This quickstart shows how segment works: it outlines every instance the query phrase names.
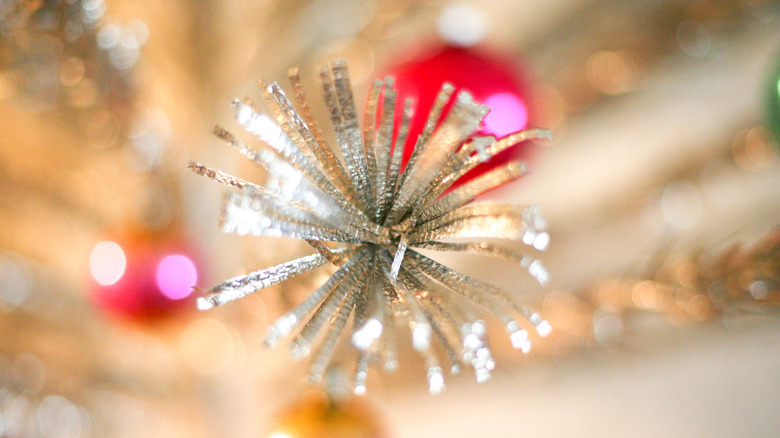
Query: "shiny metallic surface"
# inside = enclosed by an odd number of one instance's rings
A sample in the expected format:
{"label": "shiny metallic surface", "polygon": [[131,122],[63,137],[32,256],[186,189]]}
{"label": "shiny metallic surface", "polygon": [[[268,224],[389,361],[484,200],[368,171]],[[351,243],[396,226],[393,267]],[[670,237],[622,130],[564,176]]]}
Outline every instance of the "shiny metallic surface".
{"label": "shiny metallic surface", "polygon": [[[459,373],[463,364],[473,366],[478,383],[488,380],[494,363],[484,337],[484,325],[464,306],[462,297],[483,307],[504,325],[515,347],[527,353],[532,341],[514,316],[537,328],[537,336],[547,335],[549,325],[510,294],[441,265],[415,251],[415,247],[444,251],[463,251],[505,259],[527,270],[543,285],[548,275],[537,259],[483,240],[487,238],[521,241],[536,250],[545,249],[550,238],[537,208],[493,203],[470,204],[476,196],[525,174],[524,164],[514,161],[441,196],[457,179],[479,163],[523,139],[550,137],[546,130],[517,132],[497,142],[492,136],[470,139],[488,111],[465,93],[445,83],[404,172],[400,174],[402,150],[412,112],[412,102],[404,102],[397,141],[393,144],[396,99],[392,77],[370,84],[361,130],[345,61],[334,61],[318,70],[340,151],[331,150],[312,117],[296,68],[289,73],[300,115],[277,84],[258,83],[275,120],[262,114],[249,99],[233,102],[237,122],[258,138],[263,149],[255,150],[219,126],[214,133],[269,173],[269,181],[262,187],[194,162],[189,170],[239,191],[226,191],[222,208],[222,228],[225,232],[305,239],[318,253],[231,279],[212,288],[198,302],[202,310],[229,302],[330,263],[341,268],[296,308],[273,324],[265,341],[268,346],[297,331],[289,347],[296,358],[312,356],[308,378],[319,384],[330,368],[345,365],[341,353],[336,361],[334,354],[348,338],[356,351],[353,393],[365,393],[368,367],[381,357],[386,371],[397,367],[394,324],[408,325],[412,345],[426,363],[430,393],[437,394],[444,389],[443,373],[431,341],[439,340],[453,375]],[[472,240],[464,243],[445,242],[452,238]],[[444,107],[453,99],[452,108],[444,115]],[[340,246],[335,250],[324,242]]]}

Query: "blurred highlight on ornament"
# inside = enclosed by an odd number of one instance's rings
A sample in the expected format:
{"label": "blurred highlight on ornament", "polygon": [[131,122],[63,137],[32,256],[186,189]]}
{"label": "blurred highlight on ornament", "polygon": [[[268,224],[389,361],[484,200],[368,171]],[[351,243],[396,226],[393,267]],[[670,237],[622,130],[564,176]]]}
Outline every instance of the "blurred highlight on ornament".
{"label": "blurred highlight on ornament", "polygon": [[520,99],[517,95],[509,92],[502,92],[490,96],[486,98],[484,104],[488,106],[491,110],[483,121],[486,130],[500,138],[517,131],[528,125],[528,109],[526,103]]}
{"label": "blurred highlight on ornament", "polygon": [[124,274],[127,266],[127,259],[123,250],[116,242],[110,241],[102,241],[95,245],[90,255],[90,272],[97,283],[103,286],[109,286],[118,282]]}
{"label": "blurred highlight on ornament", "polygon": [[478,9],[467,3],[454,2],[448,5],[441,12],[437,20],[437,29],[440,36],[444,41],[457,46],[466,47],[474,46],[483,40],[488,28],[488,21],[486,16]]}
{"label": "blurred highlight on ornament", "polygon": [[192,292],[193,288],[197,283],[198,278],[196,266],[189,257],[179,254],[175,254],[164,257],[157,266],[156,275],[157,286],[163,294],[169,298],[176,300],[182,299],[188,297]]}

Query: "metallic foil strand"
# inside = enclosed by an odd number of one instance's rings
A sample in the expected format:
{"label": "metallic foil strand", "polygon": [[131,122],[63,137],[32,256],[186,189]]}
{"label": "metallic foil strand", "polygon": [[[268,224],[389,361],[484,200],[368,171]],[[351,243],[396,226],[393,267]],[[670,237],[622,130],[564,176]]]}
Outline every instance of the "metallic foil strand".
{"label": "metallic foil strand", "polygon": [[264,269],[245,275],[237,276],[211,288],[206,296],[198,298],[198,308],[204,310],[230,302],[271,286],[298,275],[323,266],[327,263],[327,259],[318,253],[302,258]]}
{"label": "metallic foil strand", "polygon": [[[236,112],[236,120],[276,152],[283,157],[299,171],[314,187],[330,196],[328,198],[336,203],[343,209],[355,216],[354,220],[359,221],[361,225],[368,228],[377,233],[378,227],[369,221],[363,212],[357,209],[343,197],[340,193],[319,170],[287,136],[279,126],[267,117],[258,113],[251,101],[247,99],[246,104],[234,99],[233,106]],[[280,180],[286,181],[289,177],[282,175]]]}
{"label": "metallic foil strand", "polygon": [[[404,276],[398,281],[393,280],[389,272],[385,271],[385,275],[389,278],[401,300],[399,301],[405,305],[408,315],[409,325],[412,332],[412,345],[414,349],[420,352],[424,352],[430,350],[431,327],[423,311],[419,304],[416,296],[413,292],[414,286],[406,282]],[[388,258],[390,254],[382,254]]]}
{"label": "metallic foil strand", "polygon": [[[382,91],[383,81],[375,80],[372,84],[368,92],[364,114],[363,141],[363,149],[364,157],[367,167],[367,173],[371,187],[377,187],[378,174],[377,169],[377,155],[375,150],[377,115],[380,91]],[[371,217],[377,214],[377,204],[375,200],[367,207],[367,212]]]}
{"label": "metallic foil strand", "polygon": [[307,357],[310,353],[312,344],[326,322],[341,314],[341,312],[351,312],[354,305],[354,293],[351,293],[360,282],[360,276],[354,273],[353,275],[345,277],[335,290],[329,294],[317,308],[314,313],[301,330],[290,345],[290,349],[293,355],[298,358]]}
{"label": "metallic foil strand", "polygon": [[386,305],[383,290],[382,279],[379,273],[377,259],[375,254],[374,258],[368,284],[365,291],[364,300],[364,305],[356,309],[353,332],[351,336],[351,343],[359,350],[364,351],[368,350],[381,335],[383,331],[383,317]]}
{"label": "metallic foil strand", "polygon": [[[544,129],[532,129],[520,131],[507,136],[492,145],[486,146],[485,151],[485,156],[489,159],[510,147],[520,142],[528,140],[547,140],[552,138],[551,131]],[[436,189],[439,194],[443,193],[449,187],[459,179],[482,162],[482,159],[476,154],[469,153],[468,158],[464,161],[462,165],[456,168],[449,174],[445,177]]]}
{"label": "metallic foil strand", "polygon": [[333,314],[335,317],[330,324],[325,330],[324,338],[318,347],[310,364],[308,377],[310,382],[315,383],[321,382],[325,372],[330,362],[338,340],[357,301],[357,297],[355,293],[348,293],[339,307]]}
{"label": "metallic foil strand", "polygon": [[433,332],[439,340],[450,363],[451,374],[455,375],[459,374],[462,368],[461,360],[455,348],[460,348],[460,342],[454,342],[453,337],[457,338],[457,334],[453,336],[446,329],[442,327],[440,323],[444,318],[442,314],[437,312],[435,307],[428,300],[422,300],[422,309],[431,326]]}
{"label": "metallic foil strand", "polygon": [[423,145],[427,143],[440,119],[445,106],[450,100],[456,88],[450,82],[445,82],[436,97],[429,113],[422,131],[416,140],[411,155],[403,173],[400,178],[399,185],[402,186],[408,174],[410,169],[414,166],[419,156],[422,152]]}
{"label": "metallic foil strand", "polygon": [[393,149],[385,192],[381,208],[382,214],[381,223],[385,223],[385,219],[391,205],[395,198],[405,145],[409,132],[412,118],[414,114],[413,107],[414,101],[408,97],[404,102],[404,106],[400,125]]}
{"label": "metallic foil strand", "polygon": [[250,188],[257,192],[264,192],[264,189],[260,186],[242,179],[208,167],[196,162],[190,162],[188,166],[188,170],[196,174],[203,176],[221,184],[231,187],[234,187],[242,190],[246,188]]}
{"label": "metallic foil strand", "polygon": [[223,232],[244,235],[264,235],[274,237],[290,237],[306,239],[314,239],[352,243],[359,243],[365,240],[345,232],[307,218],[304,212],[290,208],[284,211],[271,208],[265,203],[257,201],[253,196],[226,191],[224,199],[220,225]]}
{"label": "metallic foil strand", "polygon": [[526,173],[526,167],[522,162],[514,161],[490,171],[454,190],[439,200],[429,206],[424,207],[423,211],[416,223],[423,223],[469,203],[475,199],[475,197],[518,178]]}
{"label": "metallic foil strand", "polygon": [[333,183],[344,195],[348,199],[357,207],[358,205],[357,194],[351,180],[344,169],[343,165],[333,153],[331,148],[326,141],[319,125],[314,118],[304,90],[302,84],[299,72],[297,68],[291,68],[288,72],[288,78],[294,90],[296,102],[298,106],[300,115],[302,119],[314,137],[314,142],[311,147],[321,166]]}
{"label": "metallic foil strand", "polygon": [[279,126],[288,138],[293,141],[305,158],[316,167],[318,160],[314,154],[312,146],[314,142],[313,136],[305,125],[300,117],[293,107],[291,103],[277,83],[267,84],[260,79],[257,84],[268,106],[271,110]]}
{"label": "metallic foil strand", "polygon": [[431,137],[430,141],[419,147],[419,158],[407,168],[400,192],[388,215],[386,223],[390,225],[397,223],[414,203],[419,200],[422,194],[437,175],[449,156],[454,153],[456,148],[471,135],[487,112],[487,108],[476,104],[469,93],[462,91],[457,95],[455,104]]}
{"label": "metallic foil strand", "polygon": [[317,250],[319,254],[326,258],[328,261],[336,266],[340,266],[344,264],[344,259],[335,252],[325,245],[322,241],[318,240],[306,239],[306,242],[316,250]]}
{"label": "metallic foil strand", "polygon": [[416,247],[441,251],[471,252],[475,254],[503,259],[511,263],[517,264],[526,269],[541,285],[545,285],[549,279],[549,275],[539,260],[528,256],[525,256],[510,249],[486,242],[455,243],[431,241],[414,244]]}
{"label": "metallic foil strand", "polygon": [[387,310],[384,314],[383,321],[383,332],[381,350],[384,371],[395,371],[398,367],[395,322],[398,313],[396,304],[398,300],[392,285],[386,277],[382,276],[383,293]]}
{"label": "metallic foil strand", "polygon": [[300,304],[293,310],[279,318],[269,329],[264,342],[269,347],[274,346],[279,339],[286,336],[302,322],[305,315],[309,313],[322,301],[336,290],[347,275],[352,273],[354,269],[364,266],[366,249],[351,258],[339,269],[321,286],[312,293]]}
{"label": "metallic foil strand", "polygon": [[415,204],[412,213],[405,219],[404,223],[418,223],[420,212],[438,198],[446,189],[442,184],[448,175],[468,161],[469,158],[474,151],[474,145],[479,141],[495,141],[495,137],[490,136],[486,137],[475,137],[463,144],[461,148],[456,153],[451,155],[445,165],[441,168],[436,176],[424,191],[420,201]]}
{"label": "metallic foil strand", "polygon": [[[431,274],[436,279],[454,290],[477,296],[495,298],[512,307],[526,318],[535,328],[542,337],[549,332],[549,323],[542,319],[539,314],[519,302],[503,290],[451,269],[413,251],[409,251],[413,266],[420,266],[426,274]],[[506,329],[513,335],[519,328],[509,322],[504,316],[498,318],[507,323]]]}
{"label": "metallic foil strand", "polygon": [[411,264],[410,269],[413,275],[426,275],[439,282],[456,292],[461,294],[490,311],[498,319],[506,326],[516,322],[515,321],[504,306],[492,296],[484,293],[475,288],[464,287],[459,281],[461,276],[465,277],[464,275],[438,264],[413,251],[409,251],[409,255]]}
{"label": "metallic foil strand", "polygon": [[336,132],[337,140],[346,163],[347,172],[351,176],[364,212],[370,208],[373,197],[373,190],[370,183],[357,116],[348,75],[345,64],[339,61],[335,61],[320,69],[320,75],[326,94],[326,103],[329,107]]}
{"label": "metallic foil strand", "polygon": [[388,204],[384,202],[387,196],[388,173],[390,170],[392,133],[393,129],[392,123],[395,117],[395,92],[392,88],[394,83],[391,77],[384,81],[382,108],[382,114],[380,120],[380,125],[376,135],[375,147],[376,151],[376,163],[377,168],[375,185],[376,189],[376,202],[377,206],[375,220],[380,223],[385,214],[385,210]]}

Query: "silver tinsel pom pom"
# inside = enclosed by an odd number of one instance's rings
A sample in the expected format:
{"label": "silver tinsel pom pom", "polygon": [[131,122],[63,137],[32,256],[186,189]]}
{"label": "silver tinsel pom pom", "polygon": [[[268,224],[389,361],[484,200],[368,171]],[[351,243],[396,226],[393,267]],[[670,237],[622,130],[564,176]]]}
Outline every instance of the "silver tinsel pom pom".
{"label": "silver tinsel pom pom", "polygon": [[[538,250],[544,250],[550,240],[537,208],[495,203],[470,204],[476,196],[526,173],[522,162],[510,162],[447,192],[454,182],[480,163],[522,140],[551,137],[549,131],[536,129],[518,132],[500,140],[473,135],[489,109],[474,102],[470,94],[446,84],[442,87],[403,173],[400,166],[412,115],[412,101],[404,101],[400,126],[394,128],[396,101],[392,78],[374,82],[369,91],[361,130],[345,61],[336,61],[320,68],[319,74],[342,161],[327,142],[312,115],[296,69],[289,72],[298,111],[277,84],[258,84],[274,117],[262,115],[251,101],[233,101],[237,121],[261,141],[262,147],[256,151],[219,126],[214,134],[267,171],[269,178],[263,187],[193,162],[189,170],[239,190],[226,192],[222,209],[222,230],[231,233],[303,238],[318,252],[308,256],[228,280],[214,287],[198,300],[200,310],[218,306],[330,263],[339,269],[304,301],[271,325],[264,343],[272,346],[295,331],[290,346],[294,357],[312,356],[308,378],[313,382],[321,382],[340,339],[348,340],[357,352],[353,392],[363,394],[369,364],[381,363],[387,371],[397,368],[395,325],[409,325],[412,346],[425,360],[430,393],[438,393],[444,388],[442,367],[432,347],[432,338],[438,339],[455,375],[465,363],[473,368],[479,383],[487,380],[495,364],[486,342],[486,325],[474,315],[474,307],[482,307],[502,322],[514,347],[528,353],[532,340],[526,327],[545,337],[552,327],[534,311],[517,302],[513,295],[449,268],[413,250],[463,251],[502,258],[524,268],[543,285],[549,275],[538,260],[484,240],[489,239],[519,240]],[[454,104],[441,122],[442,112],[455,93]]]}

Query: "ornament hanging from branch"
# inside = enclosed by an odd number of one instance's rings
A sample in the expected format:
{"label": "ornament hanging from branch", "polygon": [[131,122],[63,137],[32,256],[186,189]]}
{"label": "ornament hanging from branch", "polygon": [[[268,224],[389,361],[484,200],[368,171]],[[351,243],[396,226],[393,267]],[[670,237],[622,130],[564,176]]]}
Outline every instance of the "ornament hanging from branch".
{"label": "ornament hanging from branch", "polygon": [[[538,259],[492,243],[488,239],[519,240],[534,250],[545,250],[550,239],[537,208],[495,203],[470,204],[476,196],[525,174],[524,164],[513,160],[445,194],[455,181],[486,159],[525,139],[550,138],[549,130],[536,129],[521,131],[499,140],[474,135],[489,109],[474,102],[471,95],[448,84],[442,86],[410,158],[401,174],[403,149],[413,112],[410,98],[403,102],[400,126],[394,128],[396,97],[392,78],[374,81],[368,93],[362,130],[359,123],[346,63],[335,60],[318,71],[343,164],[314,120],[296,68],[289,72],[298,111],[277,84],[258,83],[274,118],[261,114],[251,100],[233,102],[237,121],[260,140],[261,147],[255,150],[219,126],[214,134],[267,171],[269,179],[263,187],[193,162],[189,170],[236,189],[226,192],[222,208],[221,229],[226,232],[305,239],[317,253],[229,280],[211,288],[197,303],[202,310],[221,305],[330,263],[339,269],[295,309],[279,318],[270,328],[264,343],[272,346],[295,331],[290,347],[294,357],[312,356],[308,379],[320,383],[342,338],[357,350],[353,392],[363,394],[369,364],[380,362],[387,371],[397,368],[396,325],[409,325],[413,347],[425,359],[430,393],[438,393],[444,388],[442,367],[432,347],[432,339],[438,339],[455,375],[465,363],[473,368],[479,383],[487,380],[495,364],[487,345],[485,324],[475,316],[479,306],[502,322],[514,347],[526,352],[532,347],[529,329],[544,337],[552,328],[540,315],[517,301],[513,295],[440,264],[415,250],[468,252],[505,259],[524,268],[543,285],[549,276]],[[449,113],[442,111],[455,96]]]}

